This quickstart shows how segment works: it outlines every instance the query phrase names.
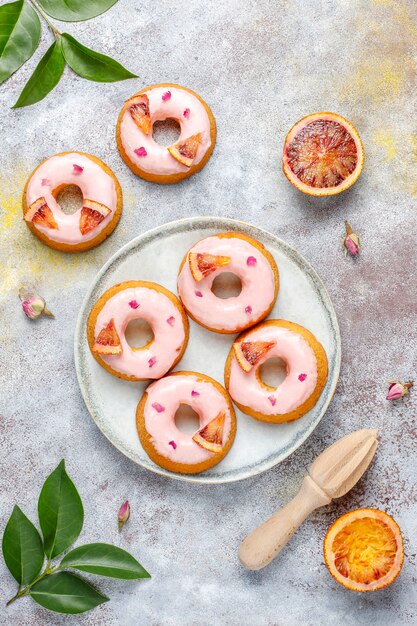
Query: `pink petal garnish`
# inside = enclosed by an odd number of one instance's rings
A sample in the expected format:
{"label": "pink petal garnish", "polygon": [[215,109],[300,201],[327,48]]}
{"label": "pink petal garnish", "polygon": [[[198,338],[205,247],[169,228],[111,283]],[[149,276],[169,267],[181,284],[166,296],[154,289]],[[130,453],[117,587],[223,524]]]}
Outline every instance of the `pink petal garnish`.
{"label": "pink petal garnish", "polygon": [[172,326],[173,326],[175,322],[175,317],[173,316],[171,316],[166,320],[169,325]]}
{"label": "pink petal garnish", "polygon": [[165,407],[160,404],[156,402],[152,404],[152,407],[159,413],[160,413],[165,411]]}
{"label": "pink petal garnish", "polygon": [[273,396],[269,396],[268,398],[272,406],[275,406],[276,402],[276,398]]}
{"label": "pink petal garnish", "polygon": [[203,293],[202,295],[201,291],[195,291],[195,295],[198,297],[203,297]]}
{"label": "pink petal garnish", "polygon": [[252,267],[257,265],[257,259],[255,257],[251,256],[250,255],[247,259],[247,265]]}
{"label": "pink petal garnish", "polygon": [[46,178],[43,178],[41,181],[41,185],[44,186],[49,186],[50,184],[50,180]]}
{"label": "pink petal garnish", "polygon": [[196,391],[192,390],[191,395],[192,397],[196,397],[200,396],[200,393]]}
{"label": "pink petal garnish", "polygon": [[73,164],[73,174],[76,175],[81,175],[84,169],[83,167],[76,164]]}
{"label": "pink petal garnish", "polygon": [[172,446],[174,450],[177,448],[177,444],[173,441],[170,441],[169,444],[170,445]]}
{"label": "pink petal garnish", "polygon": [[148,361],[149,368],[152,368],[155,364],[157,361],[156,357],[151,357]]}
{"label": "pink petal garnish", "polygon": [[183,113],[183,116],[188,119],[190,116],[190,109],[188,108],[186,108]]}
{"label": "pink petal garnish", "polygon": [[140,306],[138,302],[135,300],[133,300],[129,302],[129,306],[134,309],[136,309]]}
{"label": "pink petal garnish", "polygon": [[298,380],[302,382],[307,379],[307,374],[303,373],[299,375]]}
{"label": "pink petal garnish", "polygon": [[252,308],[249,304],[247,307],[246,305],[245,312],[250,315],[252,312]]}
{"label": "pink petal garnish", "polygon": [[170,100],[171,98],[171,93],[172,92],[168,91],[166,92],[162,95],[162,99],[164,102]]}
{"label": "pink petal garnish", "polygon": [[134,153],[139,157],[145,157],[147,156],[147,152],[145,148],[144,147],[140,147],[135,149],[134,148]]}

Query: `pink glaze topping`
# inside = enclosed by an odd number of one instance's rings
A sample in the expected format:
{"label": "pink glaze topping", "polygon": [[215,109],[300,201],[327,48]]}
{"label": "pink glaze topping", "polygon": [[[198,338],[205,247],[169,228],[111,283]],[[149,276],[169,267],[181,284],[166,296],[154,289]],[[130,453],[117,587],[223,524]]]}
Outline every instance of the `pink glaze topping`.
{"label": "pink glaze topping", "polygon": [[[108,174],[94,161],[87,156],[75,152],[63,155],[56,155],[43,162],[29,180],[26,193],[26,200],[28,207],[39,198],[44,197],[58,225],[58,229],[45,228],[35,223],[32,225],[52,240],[61,243],[73,245],[93,239],[106,227],[113,218],[117,203],[116,187],[113,178]],[[61,185],[76,185],[80,188],[84,199],[92,200],[108,207],[111,211],[99,225],[90,232],[83,236],[80,231],[80,223],[81,209],[70,215],[63,212],[51,192]]]}
{"label": "pink glaze topping", "polygon": [[[271,348],[255,368],[248,373],[244,372],[233,355],[231,364],[229,388],[228,390],[233,400],[242,405],[267,415],[279,415],[288,413],[294,410],[306,401],[314,391],[317,381],[317,362],[314,352],[303,336],[286,328],[271,325],[255,328],[245,336],[245,341],[275,341],[276,345]],[[287,364],[287,377],[274,391],[260,384],[257,375],[260,366],[266,361],[277,356]]]}
{"label": "pink glaze topping", "polygon": [[[275,299],[275,285],[274,274],[268,259],[259,250],[246,240],[238,238],[212,236],[198,242],[189,252],[204,253],[231,257],[231,263],[213,272],[197,283],[192,276],[187,258],[183,266],[178,279],[178,289],[180,297],[186,308],[200,323],[211,328],[221,330],[229,330],[242,329],[254,324],[262,319],[264,313]],[[242,285],[241,293],[236,297],[225,299],[217,297],[211,290],[214,279],[222,272],[233,273],[240,278]],[[256,260],[248,264],[248,258]]]}
{"label": "pink glaze topping", "polygon": [[[170,118],[179,121],[181,132],[177,142],[182,141],[196,134],[201,132],[201,141],[194,161],[194,165],[200,162],[211,145],[210,128],[210,120],[206,110],[198,98],[184,89],[176,88],[156,87],[145,92],[149,99],[149,107],[151,124]],[[169,175],[189,171],[189,168],[177,161],[170,153],[167,148],[159,144],[153,139],[152,132],[145,134],[137,125],[130,114],[127,108],[120,123],[120,136],[125,151],[131,161],[144,171],[160,175]]]}
{"label": "pink glaze topping", "polygon": [[[173,302],[164,294],[156,289],[145,287],[130,287],[119,291],[105,303],[97,318],[95,329],[95,339],[112,318],[121,342],[122,353],[117,355],[100,355],[103,360],[115,370],[126,375],[147,379],[157,379],[161,377],[171,368],[183,346],[186,334],[181,314]],[[151,327],[154,334],[154,338],[149,345],[142,348],[134,348],[130,347],[125,337],[125,329],[130,321],[139,318],[146,320]],[[166,321],[170,317],[174,318],[175,324],[171,326]],[[137,302],[139,306],[135,309],[130,306],[132,301]]]}
{"label": "pink glaze topping", "polygon": [[[229,405],[222,393],[210,382],[199,378],[198,374],[182,374],[173,376],[167,376],[151,384],[146,390],[148,396],[144,409],[145,427],[157,452],[165,457],[180,463],[191,464],[199,463],[212,458],[214,454],[195,443],[191,437],[196,433],[187,434],[178,429],[175,422],[175,415],[181,403],[188,405],[199,415],[200,429],[205,426],[221,412],[226,412],[222,444],[225,445],[229,437],[231,426],[231,417]],[[156,403],[160,404],[165,407],[165,411],[159,413],[154,407]]]}

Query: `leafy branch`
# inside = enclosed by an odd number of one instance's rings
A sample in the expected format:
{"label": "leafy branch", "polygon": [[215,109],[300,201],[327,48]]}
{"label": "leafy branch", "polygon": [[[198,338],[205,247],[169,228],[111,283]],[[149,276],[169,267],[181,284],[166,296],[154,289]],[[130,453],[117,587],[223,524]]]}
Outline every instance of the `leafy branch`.
{"label": "leafy branch", "polygon": [[4,82],[32,57],[39,45],[41,34],[41,18],[47,25],[54,37],[54,41],[41,59],[25,86],[13,108],[23,107],[36,103],[46,97],[58,83],[66,65],[83,78],[97,82],[113,82],[137,77],[118,62],[110,57],[86,47],[69,34],[60,32],[50,20],[48,16],[61,21],[83,21],[101,14],[115,4],[118,0],[33,0],[18,0],[0,7],[0,85]]}
{"label": "leafy branch", "polygon": [[75,570],[103,576],[124,579],[150,578],[148,572],[127,552],[113,545],[102,543],[94,543],[81,546],[69,551],[57,565],[52,565],[52,561],[68,549],[78,537],[82,528],[84,517],[82,501],[75,486],[66,472],[64,460],[58,466],[45,481],[38,502],[38,516],[43,538],[35,527],[16,504],[4,532],[2,546],[3,554],[6,565],[18,584],[17,593],[6,603],[7,607],[18,599],[28,596],[45,608],[57,612],[69,614],[83,613],[109,600],[84,579],[68,570]]}

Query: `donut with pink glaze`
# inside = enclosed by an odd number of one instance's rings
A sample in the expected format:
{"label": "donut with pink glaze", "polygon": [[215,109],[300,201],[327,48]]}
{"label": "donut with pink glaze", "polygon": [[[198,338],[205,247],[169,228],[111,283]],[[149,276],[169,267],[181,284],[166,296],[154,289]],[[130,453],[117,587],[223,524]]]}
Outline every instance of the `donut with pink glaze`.
{"label": "donut with pink glaze", "polygon": [[[159,379],[178,363],[184,354],[188,342],[189,328],[188,319],[178,298],[164,287],[155,283],[142,281],[127,281],[114,286],[104,293],[92,308],[87,323],[87,337],[92,354],[99,364],[114,376],[132,381]],[[131,347],[126,339],[125,332],[129,322],[136,319],[146,320],[153,332],[154,337],[145,345],[139,348]]]}
{"label": "donut with pink glaze", "polygon": [[[106,239],[114,230],[120,218],[122,210],[122,193],[120,185],[112,170],[97,157],[82,152],[66,152],[52,156],[41,163],[31,174],[25,186],[22,199],[24,220],[31,231],[42,241],[52,248],[67,252],[81,252],[96,246]],[[58,192],[70,185],[78,186],[82,193],[83,201],[79,210],[72,214],[65,214],[57,201]]]}
{"label": "donut with pink glaze", "polygon": [[[211,155],[216,141],[216,123],[210,108],[198,94],[177,84],[165,83],[151,86],[140,91],[126,101],[119,115],[116,131],[117,146],[123,159],[135,174],[149,181],[160,183],[175,183],[192,175],[204,167]],[[152,134],[153,123],[173,118],[180,126],[180,135],[176,143],[166,148],[155,141]]]}
{"label": "donut with pink glaze", "polygon": [[[184,307],[191,318],[199,324],[212,331],[226,334],[239,332],[254,325],[264,319],[271,311],[277,298],[279,287],[279,273],[274,259],[267,249],[258,241],[243,234],[229,232],[214,235],[199,241],[186,253],[181,265],[178,278],[178,292]],[[225,299],[217,296],[212,290],[214,280],[223,272],[234,274],[240,279],[242,287],[239,295]]]}
{"label": "donut with pink glaze", "polygon": [[[317,402],[326,384],[328,372],[328,364],[325,350],[312,333],[302,326],[286,320],[268,320],[240,335],[234,344],[228,356],[225,367],[225,385],[234,402],[240,410],[258,420],[277,424],[294,421],[307,413]],[[286,365],[287,375],[283,382],[277,387],[268,386],[261,378],[261,367],[268,359],[279,357]]]}
{"label": "donut with pink glaze", "polygon": [[[232,403],[225,389],[215,380],[203,374],[187,371],[173,373],[151,384],[146,390],[137,406],[136,421],[139,437],[143,447],[151,459],[157,464],[170,471],[189,474],[199,473],[219,463],[229,451],[234,439],[236,430],[236,419]],[[189,434],[178,429],[175,422],[175,416],[180,405],[189,405],[199,416],[199,427],[196,432]]]}

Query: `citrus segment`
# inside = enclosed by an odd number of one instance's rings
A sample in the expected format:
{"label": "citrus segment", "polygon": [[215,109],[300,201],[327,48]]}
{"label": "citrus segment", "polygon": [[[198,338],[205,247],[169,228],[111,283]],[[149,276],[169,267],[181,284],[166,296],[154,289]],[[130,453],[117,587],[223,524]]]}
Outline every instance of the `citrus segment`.
{"label": "citrus segment", "polygon": [[196,156],[199,145],[201,141],[201,135],[202,134],[198,133],[190,137],[167,148],[172,155],[177,161],[190,168]]}
{"label": "citrus segment", "polygon": [[29,206],[25,212],[24,217],[25,221],[34,223],[41,227],[53,229],[59,229],[58,225],[51,210],[47,204],[44,197],[40,197],[34,202]]}
{"label": "citrus segment", "polygon": [[324,554],[327,566],[333,577],[342,585],[352,590],[363,592],[378,590],[392,583],[398,575],[401,569],[403,561],[403,543],[400,529],[394,520],[387,514],[381,511],[372,509],[358,509],[342,516],[332,525],[326,535],[324,543]]}
{"label": "citrus segment", "polygon": [[189,252],[189,262],[190,270],[195,281],[198,282],[216,270],[227,265],[231,262],[231,258],[227,256],[214,255],[203,253],[197,253]]}
{"label": "citrus segment", "polygon": [[127,101],[129,113],[137,125],[145,134],[149,134],[152,126],[150,117],[149,102],[149,97],[145,94],[141,94],[138,96],[134,97]]}
{"label": "citrus segment", "polygon": [[80,221],[79,225],[80,231],[83,236],[95,229],[112,211],[104,205],[94,201],[86,199],[83,203],[83,206],[81,210]]}
{"label": "citrus segment", "polygon": [[217,452],[221,451],[222,447],[223,432],[225,420],[225,413],[221,412],[204,427],[195,433],[192,438],[200,446],[212,452]]}
{"label": "citrus segment", "polygon": [[356,130],[349,122],[339,115],[331,113],[318,113],[307,116],[295,124],[288,134],[285,142],[283,156],[283,169],[286,176],[294,186],[305,193],[312,195],[333,195],[346,189],[356,181],[362,169],[364,156],[361,140]]}
{"label": "citrus segment", "polygon": [[114,321],[115,320],[111,319],[107,326],[100,331],[92,349],[94,353],[95,352],[101,354],[118,354],[122,353],[122,349],[119,336],[115,327]]}
{"label": "citrus segment", "polygon": [[234,353],[239,365],[245,372],[249,372],[268,352],[272,347],[276,345],[275,341],[270,342],[262,341],[255,341],[253,342],[237,342],[233,344]]}

